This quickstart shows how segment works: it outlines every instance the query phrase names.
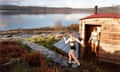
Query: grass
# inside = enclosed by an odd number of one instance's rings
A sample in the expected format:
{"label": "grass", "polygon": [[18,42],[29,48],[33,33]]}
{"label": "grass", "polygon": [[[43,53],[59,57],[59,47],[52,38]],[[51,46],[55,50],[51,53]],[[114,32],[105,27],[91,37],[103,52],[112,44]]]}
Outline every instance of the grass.
{"label": "grass", "polygon": [[19,40],[18,38],[17,42],[20,47],[26,50],[30,53],[32,52],[32,50],[27,44],[23,44],[20,38]]}
{"label": "grass", "polygon": [[30,54],[32,51],[32,49],[26,44],[20,43],[19,46],[24,49],[28,51]]}
{"label": "grass", "polygon": [[36,43],[40,45],[42,45],[49,49],[53,49],[54,48],[53,44],[60,40],[60,38],[56,38],[56,37],[52,35],[40,36],[42,35],[38,36],[34,36],[30,38],[26,39],[32,42]]}
{"label": "grass", "polygon": [[27,63],[24,61],[20,62],[17,62],[14,64],[12,72],[28,72],[29,71],[29,67]]}

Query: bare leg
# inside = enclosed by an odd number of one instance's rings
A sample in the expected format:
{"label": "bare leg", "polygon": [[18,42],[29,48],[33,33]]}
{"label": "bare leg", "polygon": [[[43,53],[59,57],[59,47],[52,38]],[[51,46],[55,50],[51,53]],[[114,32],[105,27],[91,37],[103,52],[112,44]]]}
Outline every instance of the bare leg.
{"label": "bare leg", "polygon": [[78,59],[76,58],[78,57],[75,57],[74,51],[73,49],[71,56],[72,54],[72,57],[79,66],[80,64],[80,63]]}
{"label": "bare leg", "polygon": [[96,54],[97,48],[96,44],[95,47],[94,51]]}
{"label": "bare leg", "polygon": [[94,52],[94,48],[95,46],[93,42],[91,45],[91,49],[93,53]]}
{"label": "bare leg", "polygon": [[95,45],[95,50],[94,50],[96,54],[97,52],[98,42],[96,42]]}
{"label": "bare leg", "polygon": [[71,49],[69,52],[69,62],[70,64],[72,59],[71,54]]}

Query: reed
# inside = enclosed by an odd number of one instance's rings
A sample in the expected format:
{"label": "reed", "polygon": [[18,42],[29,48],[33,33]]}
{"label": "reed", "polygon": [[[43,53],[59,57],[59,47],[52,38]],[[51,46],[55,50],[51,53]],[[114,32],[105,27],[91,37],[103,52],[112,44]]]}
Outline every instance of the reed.
{"label": "reed", "polygon": [[12,42],[10,41],[8,42],[1,42],[0,45],[0,64],[2,64],[8,62],[12,60],[14,63],[14,64],[11,70],[13,70],[10,72],[22,72],[20,71],[25,72],[61,72],[61,70],[60,66],[51,67],[50,68],[46,59],[39,51],[35,51],[34,53],[34,51],[30,53],[23,48],[21,48],[17,42],[13,41]]}

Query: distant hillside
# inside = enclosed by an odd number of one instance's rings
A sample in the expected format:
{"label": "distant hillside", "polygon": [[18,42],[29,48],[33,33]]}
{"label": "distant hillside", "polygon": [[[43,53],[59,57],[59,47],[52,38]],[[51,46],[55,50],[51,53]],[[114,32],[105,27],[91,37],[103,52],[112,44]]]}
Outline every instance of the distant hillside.
{"label": "distant hillside", "polygon": [[93,11],[94,10],[86,9],[72,8],[62,7],[64,8],[47,7],[43,7],[31,6],[15,6],[11,5],[7,5],[5,6],[0,6],[1,13],[28,13],[26,14],[32,13],[36,13],[34,14],[41,13],[80,13],[85,12],[92,13]]}
{"label": "distant hillside", "polygon": [[[19,14],[30,14],[34,13],[32,14],[46,13],[94,13],[94,8],[69,8],[65,7],[61,8],[53,7],[45,7],[31,6],[22,6],[8,5],[3,5],[1,6],[0,7],[0,13],[11,14],[16,14],[14,13]],[[120,14],[120,5],[116,5],[118,6],[104,7],[98,8],[98,13],[116,13]]]}
{"label": "distant hillside", "polygon": [[120,5],[116,5],[118,6],[105,7],[98,8],[98,13],[114,13],[112,14],[116,13],[120,14]]}

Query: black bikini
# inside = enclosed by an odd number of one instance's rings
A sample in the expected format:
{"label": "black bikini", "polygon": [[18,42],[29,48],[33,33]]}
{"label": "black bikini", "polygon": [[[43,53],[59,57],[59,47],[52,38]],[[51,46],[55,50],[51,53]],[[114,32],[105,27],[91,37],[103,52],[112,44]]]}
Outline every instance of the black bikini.
{"label": "black bikini", "polygon": [[74,43],[74,45],[72,46],[70,46],[70,48],[76,50],[75,45],[75,41],[70,41],[70,43]]}

